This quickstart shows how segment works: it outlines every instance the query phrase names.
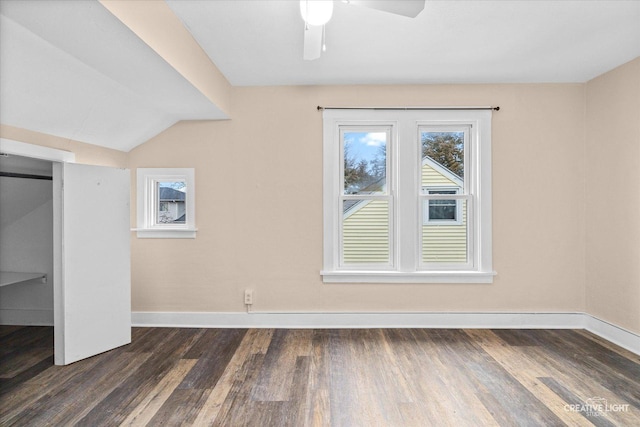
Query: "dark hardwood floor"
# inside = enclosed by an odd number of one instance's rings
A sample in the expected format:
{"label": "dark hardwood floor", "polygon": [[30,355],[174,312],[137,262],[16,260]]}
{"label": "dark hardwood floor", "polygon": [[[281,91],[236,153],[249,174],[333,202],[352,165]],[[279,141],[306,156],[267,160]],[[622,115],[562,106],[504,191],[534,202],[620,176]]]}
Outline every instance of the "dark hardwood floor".
{"label": "dark hardwood floor", "polygon": [[336,330],[134,328],[132,344],[65,367],[53,366],[53,330],[49,327],[23,327],[1,326],[0,331],[0,426],[214,425],[219,426],[476,426],[488,425],[517,426],[597,425],[640,426],[640,357],[587,332],[567,330],[348,329]]}

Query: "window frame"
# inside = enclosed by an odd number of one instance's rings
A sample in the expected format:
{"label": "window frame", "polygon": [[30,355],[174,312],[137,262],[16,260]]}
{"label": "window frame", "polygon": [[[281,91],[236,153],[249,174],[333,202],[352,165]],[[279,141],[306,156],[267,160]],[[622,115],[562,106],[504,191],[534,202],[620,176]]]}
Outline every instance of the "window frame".
{"label": "window frame", "polygon": [[[444,110],[325,109],[323,115],[323,266],[320,272],[324,283],[492,283],[495,273],[492,266],[491,179],[491,110]],[[351,125],[391,126],[391,147],[387,147],[387,156],[391,155],[387,179],[395,181],[392,197],[393,231],[393,250],[394,262],[390,269],[367,265],[346,268],[341,263],[341,228],[342,162],[340,128]],[[421,186],[420,179],[419,130],[423,126],[468,126],[470,136],[469,147],[465,147],[465,194],[447,197],[467,200],[467,222],[473,221],[473,235],[469,236],[470,262],[461,266],[443,265],[425,266],[420,259],[420,238],[417,231],[422,225],[422,213],[420,196]]]}
{"label": "window frame", "polygon": [[[195,170],[191,168],[137,168],[137,226],[135,230],[138,238],[195,238],[197,230],[195,223]],[[185,206],[186,214],[184,224],[168,223],[159,223],[157,219],[160,211],[158,188],[159,182],[184,182],[186,186]]]}
{"label": "window frame", "polygon": [[[461,225],[463,216],[462,207],[462,203],[459,202],[460,199],[454,199],[447,197],[458,195],[460,192],[460,188],[452,186],[444,186],[440,187],[436,186],[423,186],[423,191],[426,191],[425,195],[430,196],[436,196],[441,195],[446,197],[435,199],[426,199],[427,204],[427,208],[422,207],[422,226],[437,225]],[[430,203],[431,200],[435,201],[438,200],[455,200],[455,219],[431,219],[429,210],[431,206]],[[430,193],[433,191],[449,191],[453,192],[452,194]]]}
{"label": "window frame", "polygon": [[[359,270],[376,268],[382,270],[393,270],[396,263],[394,247],[394,208],[395,180],[392,176],[394,149],[393,125],[389,124],[373,124],[366,122],[357,124],[351,123],[346,125],[338,124],[339,146],[339,174],[340,194],[337,208],[343,215],[343,203],[348,200],[380,200],[388,202],[389,218],[388,224],[389,236],[389,260],[387,264],[375,263],[344,263],[344,217],[339,221],[338,264],[341,270]],[[386,193],[362,195],[349,194],[344,191],[344,134],[348,132],[357,132],[383,132],[387,134],[386,149]]]}

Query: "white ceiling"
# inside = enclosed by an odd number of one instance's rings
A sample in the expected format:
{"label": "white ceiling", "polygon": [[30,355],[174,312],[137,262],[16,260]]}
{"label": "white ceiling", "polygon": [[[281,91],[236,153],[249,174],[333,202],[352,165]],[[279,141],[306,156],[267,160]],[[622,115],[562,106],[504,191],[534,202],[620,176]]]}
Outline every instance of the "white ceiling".
{"label": "white ceiling", "polygon": [[640,1],[441,1],[427,0],[424,10],[414,19],[334,1],[333,17],[326,26],[326,51],[317,61],[302,60],[304,26],[297,1],[199,1],[167,0],[168,4],[227,78],[234,85],[351,84],[567,82],[584,82],[640,55]]}
{"label": "white ceiling", "polygon": [[[167,0],[168,4],[232,85],[369,84],[556,82],[584,82],[640,55],[640,1],[451,1],[427,0],[425,10],[415,20],[336,1],[333,17],[326,27],[327,52],[314,62],[302,60],[303,23],[297,1],[254,0],[216,1]],[[226,118],[225,114],[96,0],[45,0],[31,1],[1,0],[0,5],[0,121],[4,124],[127,151],[181,120]]]}

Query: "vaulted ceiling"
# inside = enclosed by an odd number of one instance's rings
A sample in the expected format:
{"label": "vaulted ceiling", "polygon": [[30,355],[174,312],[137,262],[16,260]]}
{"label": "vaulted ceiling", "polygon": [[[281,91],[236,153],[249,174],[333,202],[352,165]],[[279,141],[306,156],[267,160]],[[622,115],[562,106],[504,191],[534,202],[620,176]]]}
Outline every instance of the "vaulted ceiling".
{"label": "vaulted ceiling", "polygon": [[[126,151],[130,150],[180,120],[216,120],[233,118],[225,99],[225,87],[263,85],[480,83],[584,82],[640,55],[640,1],[427,1],[424,10],[414,19],[335,1],[333,16],[325,28],[327,49],[317,61],[302,60],[304,24],[297,1],[219,1],[163,0],[129,2],[82,0],[0,0],[0,123]],[[173,19],[178,27],[167,25]]]}

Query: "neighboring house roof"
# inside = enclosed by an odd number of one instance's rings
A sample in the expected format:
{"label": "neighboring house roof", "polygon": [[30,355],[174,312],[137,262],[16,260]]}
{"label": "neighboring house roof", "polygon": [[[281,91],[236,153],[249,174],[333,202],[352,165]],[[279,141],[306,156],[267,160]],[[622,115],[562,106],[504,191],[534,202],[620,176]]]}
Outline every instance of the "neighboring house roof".
{"label": "neighboring house roof", "polygon": [[[385,187],[386,183],[386,178],[380,178],[358,192],[358,195],[374,194],[378,192]],[[352,208],[357,205],[364,201],[360,200],[345,200],[343,204],[343,214],[348,212]]]}
{"label": "neighboring house roof", "polygon": [[361,200],[344,200],[343,207],[343,214],[347,213],[352,208],[356,205],[363,201]]}
{"label": "neighboring house roof", "polygon": [[184,214],[178,218],[173,221],[174,222],[186,222],[186,213]]}
{"label": "neighboring house roof", "polygon": [[160,201],[175,201],[173,202],[181,201],[185,202],[186,193],[167,187],[159,187],[159,197]]}
{"label": "neighboring house roof", "polygon": [[[433,169],[460,187],[464,185],[462,178],[444,166],[434,160],[428,156],[422,158],[422,166],[428,165]],[[351,214],[358,210],[358,208],[363,206],[370,202],[367,200],[345,200],[343,204],[343,215],[347,214]],[[359,195],[375,193],[378,189],[383,188],[386,184],[386,178],[381,178],[381,179],[371,184],[358,193]]]}
{"label": "neighboring house roof", "polygon": [[461,177],[446,167],[432,159],[431,157],[425,156],[422,161],[422,166],[429,165],[433,169],[457,185],[461,187],[463,186],[463,181]]}

